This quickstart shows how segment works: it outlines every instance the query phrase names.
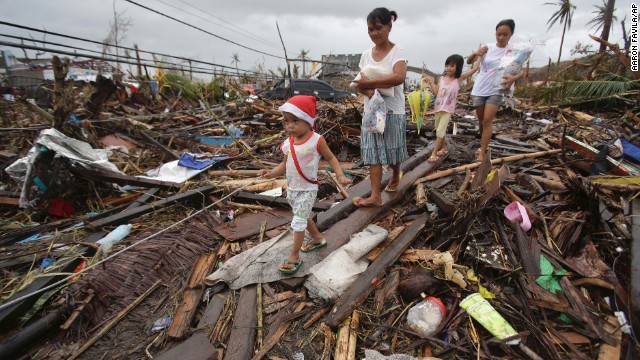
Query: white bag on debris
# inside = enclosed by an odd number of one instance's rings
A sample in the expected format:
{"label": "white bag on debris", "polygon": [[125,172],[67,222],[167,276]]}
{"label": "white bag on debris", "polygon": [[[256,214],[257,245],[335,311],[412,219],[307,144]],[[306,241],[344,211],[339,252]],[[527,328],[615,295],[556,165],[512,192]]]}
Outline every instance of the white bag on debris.
{"label": "white bag on debris", "polygon": [[[392,74],[392,69],[391,71],[387,71],[381,67],[372,65],[367,65],[362,69],[354,79],[354,81],[360,80],[363,74],[370,79],[375,79]],[[377,89],[381,95],[389,97],[394,97],[394,86],[389,88],[383,88]],[[352,82],[349,86],[351,88],[355,88],[357,83]]]}
{"label": "white bag on debris", "polygon": [[384,101],[377,89],[369,100],[365,107],[363,116],[362,121],[362,127],[368,132],[379,133],[383,133],[385,128],[386,112],[386,106]]}
{"label": "white bag on debris", "polygon": [[369,263],[365,256],[387,238],[388,234],[387,230],[376,225],[370,224],[362,231],[351,236],[350,241],[346,244],[329,255],[322,261],[311,268],[311,275],[305,283],[305,287],[309,290],[309,294],[313,297],[318,297],[328,300],[335,300],[357,279],[358,275],[365,271]]}

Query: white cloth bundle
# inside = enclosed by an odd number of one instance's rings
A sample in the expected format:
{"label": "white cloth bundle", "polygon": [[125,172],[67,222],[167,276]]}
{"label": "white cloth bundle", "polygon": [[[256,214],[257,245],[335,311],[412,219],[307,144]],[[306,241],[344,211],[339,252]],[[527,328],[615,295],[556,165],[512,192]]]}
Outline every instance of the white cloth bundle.
{"label": "white cloth bundle", "polygon": [[[361,69],[361,72],[353,79],[356,81],[361,79],[361,75],[363,72],[365,76],[370,79],[375,79],[392,74],[392,72],[385,71],[385,69],[379,66],[367,65]],[[381,95],[389,97],[394,97],[394,87],[384,88],[377,89]],[[348,85],[352,88],[356,88],[356,83],[353,82]]]}

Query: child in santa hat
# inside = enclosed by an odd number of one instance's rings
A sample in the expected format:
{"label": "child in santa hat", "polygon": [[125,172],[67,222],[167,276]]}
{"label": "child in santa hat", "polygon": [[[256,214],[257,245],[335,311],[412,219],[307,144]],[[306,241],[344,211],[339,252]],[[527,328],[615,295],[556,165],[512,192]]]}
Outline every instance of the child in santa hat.
{"label": "child in santa hat", "polygon": [[[319,182],[317,176],[319,160],[322,156],[331,166],[337,174],[338,182],[345,185],[351,182],[342,172],[339,162],[329,148],[323,136],[315,133],[316,100],[314,96],[297,95],[291,98],[279,108],[285,119],[285,130],[289,136],[280,147],[285,157],[281,163],[271,171],[261,170],[258,174],[264,178],[274,178],[286,172],[287,186],[287,199],[292,208],[293,216],[291,227],[294,233],[294,240],[292,248],[288,257],[278,269],[284,274],[294,274],[304,262],[300,259],[299,252],[312,252],[328,244],[310,217],[313,205],[316,199]],[[309,237],[303,247],[305,239],[305,230],[309,233]]]}

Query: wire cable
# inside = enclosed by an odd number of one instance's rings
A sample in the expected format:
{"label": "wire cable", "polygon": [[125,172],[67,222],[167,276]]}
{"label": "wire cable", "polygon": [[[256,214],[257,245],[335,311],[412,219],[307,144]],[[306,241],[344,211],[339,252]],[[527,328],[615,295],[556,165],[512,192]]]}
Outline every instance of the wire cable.
{"label": "wire cable", "polygon": [[241,44],[218,35],[190,24],[186,22],[173,17],[156,10],[143,5],[137,3],[131,0],[125,0],[125,1],[148,10],[157,14],[168,18],[200,31],[230,43],[241,47],[251,51],[259,53],[265,55],[284,60],[285,58],[280,56],[264,52]]}
{"label": "wire cable", "polygon": [[[48,31],[8,22],[4,21],[0,21],[0,25],[4,25],[25,30],[37,32],[49,35],[57,36],[91,43],[102,46],[112,47],[125,50],[136,51],[136,49],[131,47],[110,44],[102,42],[64,34]],[[210,62],[178,56],[171,55],[163,53],[150,51],[146,50],[138,49],[137,52],[173,58],[191,62],[231,69],[232,70],[236,70],[235,68],[227,65],[218,64]]]}
{"label": "wire cable", "polygon": [[154,0],[172,8],[203,20],[205,21],[233,32],[241,36],[243,36],[252,40],[258,41],[262,44],[266,45],[279,50],[280,46],[266,39],[262,38],[228,22],[188,3],[180,1],[189,6],[192,7],[200,12],[204,13],[213,18],[217,19],[234,27],[242,31],[241,32],[215,22],[197,14],[188,11],[184,9],[171,4],[166,2],[162,0]]}

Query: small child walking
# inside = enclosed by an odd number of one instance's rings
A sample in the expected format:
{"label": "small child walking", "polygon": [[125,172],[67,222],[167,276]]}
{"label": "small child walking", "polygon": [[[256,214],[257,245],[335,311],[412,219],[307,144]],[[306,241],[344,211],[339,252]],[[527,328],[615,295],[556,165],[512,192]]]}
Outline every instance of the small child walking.
{"label": "small child walking", "polygon": [[434,78],[426,74],[423,76],[433,91],[436,97],[434,106],[435,116],[436,142],[432,153],[427,162],[433,163],[437,162],[440,158],[448,153],[446,143],[444,140],[449,121],[456,108],[457,98],[461,82],[470,77],[479,69],[480,61],[476,61],[468,72],[462,74],[464,60],[462,56],[455,54],[448,57],[445,62],[445,75],[440,77],[437,87],[434,83]]}
{"label": "small child walking", "polygon": [[[298,95],[291,98],[279,108],[285,119],[285,129],[289,137],[283,143],[280,148],[284,155],[283,161],[271,171],[261,170],[258,174],[264,178],[274,178],[286,172],[287,186],[287,199],[292,208],[293,216],[291,227],[294,233],[294,242],[288,257],[279,267],[279,271],[285,274],[294,274],[304,262],[300,259],[299,252],[312,252],[328,244],[310,217],[313,205],[316,199],[319,182],[317,176],[320,157],[324,158],[336,172],[339,183],[345,185],[351,182],[342,172],[339,162],[329,148],[323,136],[315,133],[316,105],[316,98],[312,96]],[[305,229],[311,235],[303,248],[303,243],[305,239]]]}

